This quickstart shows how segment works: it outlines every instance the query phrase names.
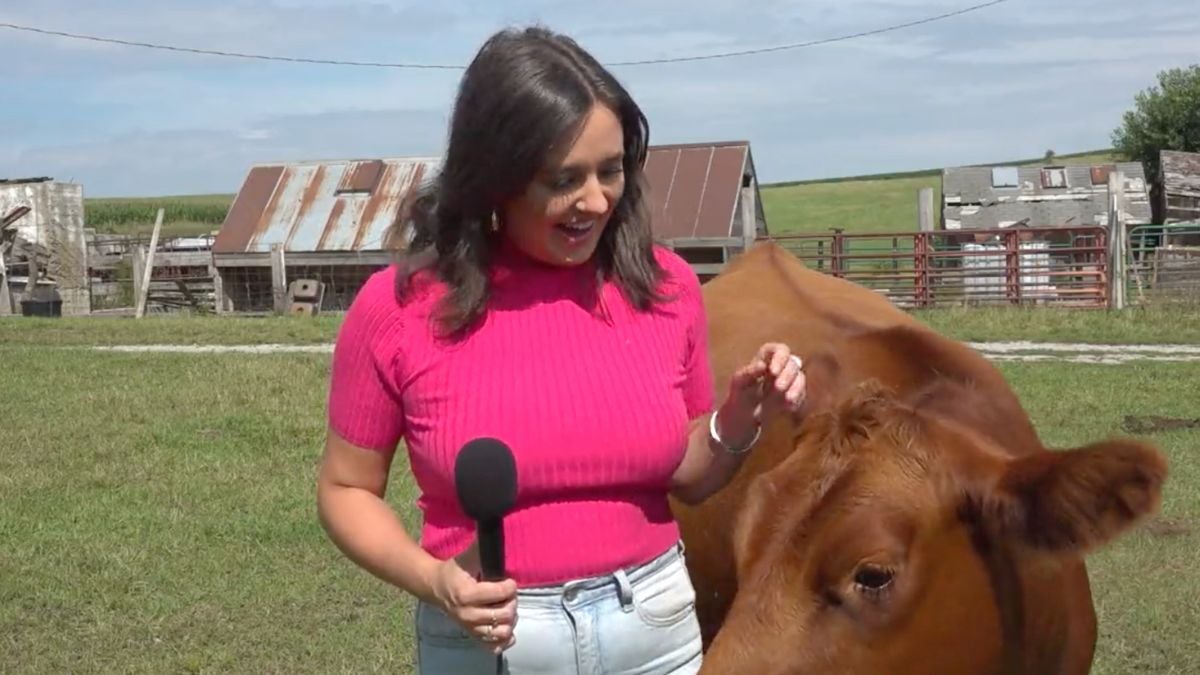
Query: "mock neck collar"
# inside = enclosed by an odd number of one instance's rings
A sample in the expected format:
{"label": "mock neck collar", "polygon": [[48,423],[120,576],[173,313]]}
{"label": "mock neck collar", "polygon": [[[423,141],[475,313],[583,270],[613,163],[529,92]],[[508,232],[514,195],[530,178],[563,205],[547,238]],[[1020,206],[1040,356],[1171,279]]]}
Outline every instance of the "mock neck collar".
{"label": "mock neck collar", "polygon": [[537,280],[541,282],[552,281],[561,281],[569,283],[575,280],[594,280],[597,267],[594,256],[581,264],[570,266],[553,265],[536,259],[521,250],[506,237],[501,236],[493,254],[491,263],[493,280],[499,282],[514,280],[519,283],[524,279]]}

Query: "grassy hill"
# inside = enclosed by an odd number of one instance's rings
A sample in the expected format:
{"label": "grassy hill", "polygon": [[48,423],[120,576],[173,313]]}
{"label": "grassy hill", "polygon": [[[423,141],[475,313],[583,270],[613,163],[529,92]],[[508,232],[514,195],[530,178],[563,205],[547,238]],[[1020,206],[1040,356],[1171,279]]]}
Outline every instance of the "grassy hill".
{"label": "grassy hill", "polygon": [[[769,227],[773,234],[800,232],[828,232],[829,228],[842,228],[849,232],[913,231],[918,227],[917,199],[920,188],[934,188],[935,211],[940,198],[940,168],[918,171],[767,184],[760,188]],[[143,198],[97,198],[84,200],[88,225],[106,233],[150,233],[158,207],[165,207],[164,234],[185,236],[210,232],[219,228],[234,197],[231,193]],[[1110,162],[1121,159],[1108,150],[1056,156],[1054,162],[1070,165]],[[993,163],[997,165],[1030,165],[1043,163],[1042,157]]]}

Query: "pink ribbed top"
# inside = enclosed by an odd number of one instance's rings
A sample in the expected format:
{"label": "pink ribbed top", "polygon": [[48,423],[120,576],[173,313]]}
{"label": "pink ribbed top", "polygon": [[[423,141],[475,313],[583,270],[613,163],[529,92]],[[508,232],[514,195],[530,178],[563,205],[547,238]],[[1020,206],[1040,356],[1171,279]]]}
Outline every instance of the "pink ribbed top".
{"label": "pink ribbed top", "polygon": [[670,547],[680,536],[667,502],[668,481],[685,454],[688,420],[711,410],[713,397],[705,317],[697,277],[684,261],[668,249],[656,248],[656,256],[669,273],[662,289],[675,298],[648,313],[637,312],[611,282],[602,286],[597,306],[593,266],[558,268],[545,266],[507,247],[498,254],[486,319],[478,329],[453,344],[436,335],[432,314],[446,287],[425,271],[401,304],[395,299],[395,266],[374,273],[356,297],[339,333],[332,363],[329,415],[331,427],[355,445],[390,453],[404,439],[424,518],[420,538],[423,548],[443,560],[466,547],[475,527],[457,505],[453,472],[456,453],[470,439],[481,436],[497,437],[513,448],[518,474],[518,502],[504,523],[507,573],[522,586],[543,585],[604,573],[650,559]]}

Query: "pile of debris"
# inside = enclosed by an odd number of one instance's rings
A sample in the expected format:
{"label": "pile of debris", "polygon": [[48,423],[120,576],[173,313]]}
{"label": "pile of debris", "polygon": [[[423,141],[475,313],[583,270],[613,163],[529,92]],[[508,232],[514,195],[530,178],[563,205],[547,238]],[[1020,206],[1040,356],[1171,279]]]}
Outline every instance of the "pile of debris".
{"label": "pile of debris", "polygon": [[83,226],[83,202],[81,185],[39,178],[0,179],[0,315],[24,314],[77,315],[90,313],[90,299],[86,244]]}
{"label": "pile of debris", "polygon": [[57,270],[60,266],[58,258],[45,246],[21,238],[16,223],[31,210],[28,206],[19,206],[5,214],[0,214],[0,316],[15,314],[17,304],[10,279],[20,283],[23,291],[20,296],[21,313],[33,315],[61,315],[62,301],[57,289]]}

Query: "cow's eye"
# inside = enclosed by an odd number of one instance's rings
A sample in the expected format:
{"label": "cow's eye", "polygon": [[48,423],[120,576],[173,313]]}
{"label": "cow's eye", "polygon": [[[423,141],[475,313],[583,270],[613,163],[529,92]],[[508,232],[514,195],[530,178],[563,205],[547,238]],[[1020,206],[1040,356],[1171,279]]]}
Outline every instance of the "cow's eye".
{"label": "cow's eye", "polygon": [[884,590],[892,583],[894,572],[888,568],[872,564],[863,564],[856,572],[854,576],[854,584],[859,591],[869,593],[877,593]]}

